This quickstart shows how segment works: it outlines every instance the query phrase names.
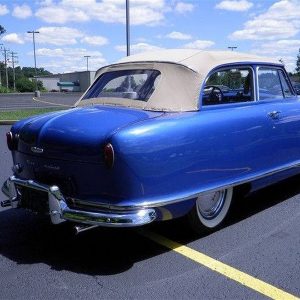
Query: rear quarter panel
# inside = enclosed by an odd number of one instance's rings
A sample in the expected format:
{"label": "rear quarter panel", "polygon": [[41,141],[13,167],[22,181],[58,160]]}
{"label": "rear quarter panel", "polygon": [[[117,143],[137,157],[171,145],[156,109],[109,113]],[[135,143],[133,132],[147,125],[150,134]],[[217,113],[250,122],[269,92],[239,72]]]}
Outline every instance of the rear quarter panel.
{"label": "rear quarter panel", "polygon": [[294,163],[297,158],[297,149],[293,146],[293,153],[289,156],[282,155],[283,150],[289,146],[282,143],[285,133],[281,132],[283,136],[277,136],[278,132],[272,121],[267,116],[268,111],[272,109],[272,105],[257,102],[248,104],[220,106],[216,109],[208,109],[197,112],[173,113],[167,113],[162,117],[140,123],[117,132],[111,139],[116,155],[114,170],[110,171],[119,179],[122,190],[128,192],[129,198],[145,202],[158,201],[168,201],[174,199],[184,198],[203,191],[255,178]]}

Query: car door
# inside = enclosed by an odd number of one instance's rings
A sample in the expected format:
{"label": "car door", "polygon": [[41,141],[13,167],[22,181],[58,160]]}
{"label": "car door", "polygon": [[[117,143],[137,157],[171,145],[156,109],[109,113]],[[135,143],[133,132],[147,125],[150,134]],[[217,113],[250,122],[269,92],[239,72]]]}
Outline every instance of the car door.
{"label": "car door", "polygon": [[276,162],[279,154],[277,150],[280,143],[276,138],[277,135],[273,129],[273,123],[268,116],[268,112],[273,110],[268,103],[257,101],[257,97],[255,80],[256,78],[254,69],[249,65],[237,66],[233,65],[218,69],[209,75],[204,86],[202,96],[202,106],[199,116],[199,128],[206,128],[206,131],[201,130],[199,137],[199,147],[201,150],[202,158],[197,167],[203,176],[201,180],[205,185],[213,182],[217,185],[245,181],[259,177],[271,171],[275,168],[274,161]]}
{"label": "car door", "polygon": [[257,69],[258,101],[267,107],[267,117],[272,127],[272,138],[270,141],[270,155],[272,154],[273,163],[279,167],[284,168],[297,164],[299,160],[300,130],[300,101],[293,93],[291,86],[286,73],[283,68],[272,66],[258,66]]}

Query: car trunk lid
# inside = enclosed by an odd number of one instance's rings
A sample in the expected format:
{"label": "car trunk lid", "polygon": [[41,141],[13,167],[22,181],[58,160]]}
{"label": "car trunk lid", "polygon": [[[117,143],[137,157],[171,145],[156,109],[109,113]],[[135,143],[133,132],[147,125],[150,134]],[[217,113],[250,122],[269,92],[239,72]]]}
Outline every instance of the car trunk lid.
{"label": "car trunk lid", "polygon": [[93,106],[91,107],[77,108],[57,113],[44,115],[30,119],[23,125],[19,132],[20,142],[19,141],[18,151],[36,156],[67,160],[94,162],[103,162],[103,148],[113,134],[128,125],[161,115],[163,113],[157,112],[152,112],[115,107],[101,106]]}

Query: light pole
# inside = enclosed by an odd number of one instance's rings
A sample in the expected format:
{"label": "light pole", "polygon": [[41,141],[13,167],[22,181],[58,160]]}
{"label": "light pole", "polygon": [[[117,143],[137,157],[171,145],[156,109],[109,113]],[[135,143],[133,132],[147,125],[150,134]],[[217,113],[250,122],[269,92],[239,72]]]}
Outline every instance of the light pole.
{"label": "light pole", "polygon": [[228,46],[228,49],[232,49],[230,50],[232,51],[238,48],[236,47],[238,46]]}
{"label": "light pole", "polygon": [[32,34],[33,40],[34,56],[34,60],[35,76],[35,96],[38,97],[39,97],[39,93],[37,83],[37,76],[36,63],[36,59],[35,42],[35,34],[40,32],[38,31],[34,31],[35,30],[31,31],[28,31],[26,32]]}
{"label": "light pole", "polygon": [[[10,49],[5,49],[7,48],[3,47],[3,50],[1,46],[1,50],[3,51],[4,55],[4,64],[6,76],[6,87],[8,91],[8,71],[7,66],[8,56],[7,58],[9,50]],[[3,45],[2,43],[1,45]]]}
{"label": "light pole", "polygon": [[[0,69],[0,87],[2,87],[2,83],[1,72],[1,68]],[[4,44],[0,43],[0,47],[1,46]],[[1,49],[2,51],[2,46]],[[1,64],[0,66],[1,67]]]}
{"label": "light pole", "polygon": [[129,0],[126,0],[126,36],[127,52],[127,56],[130,56],[130,15]]}
{"label": "light pole", "polygon": [[87,71],[88,71],[89,67],[88,69],[89,65],[88,67],[88,61],[91,56],[87,55],[83,57],[87,58],[86,59]]}
{"label": "light pole", "polygon": [[16,89],[16,83],[15,68],[15,63],[17,63],[16,59],[17,59],[16,53],[17,55],[17,53],[12,51],[11,54],[12,63],[13,73],[13,88],[15,93]]}

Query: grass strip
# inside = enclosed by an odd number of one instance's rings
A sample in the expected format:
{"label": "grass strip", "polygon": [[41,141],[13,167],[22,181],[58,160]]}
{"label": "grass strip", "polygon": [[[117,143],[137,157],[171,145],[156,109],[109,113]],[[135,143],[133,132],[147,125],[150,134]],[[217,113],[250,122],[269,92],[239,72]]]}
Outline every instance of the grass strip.
{"label": "grass strip", "polygon": [[18,120],[35,115],[61,110],[63,110],[63,108],[38,108],[34,109],[26,109],[15,111],[0,111],[0,120]]}

